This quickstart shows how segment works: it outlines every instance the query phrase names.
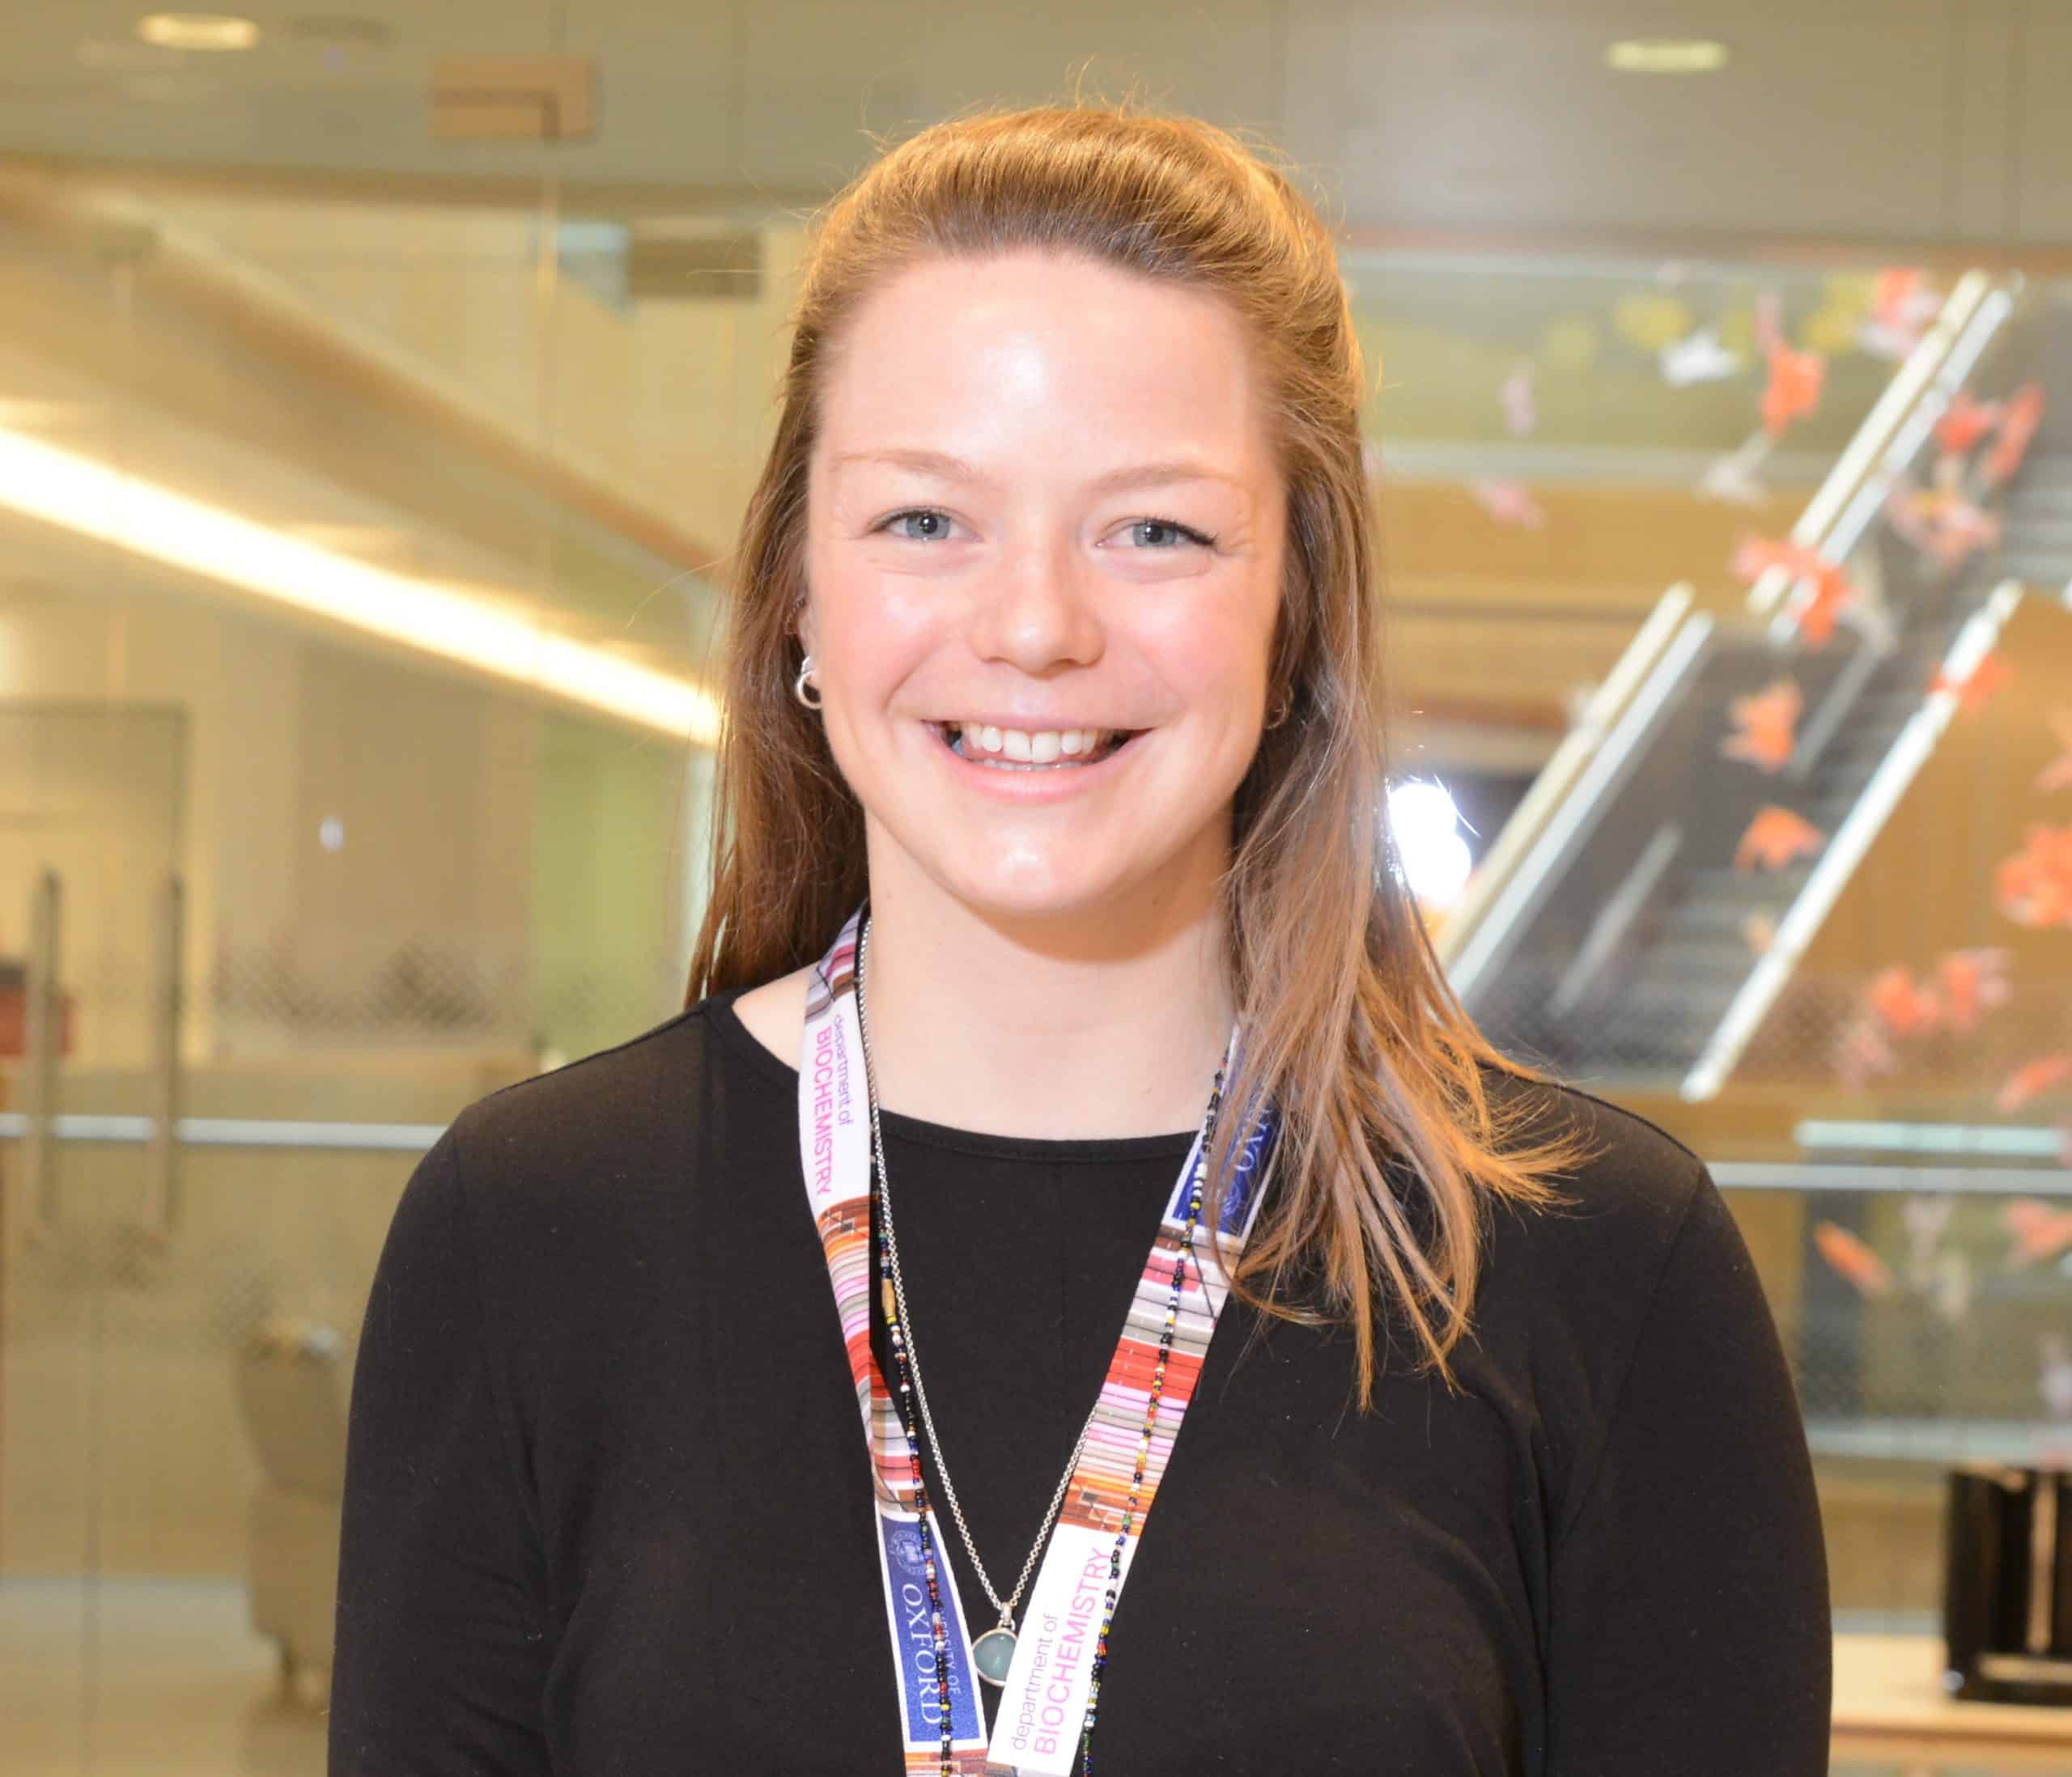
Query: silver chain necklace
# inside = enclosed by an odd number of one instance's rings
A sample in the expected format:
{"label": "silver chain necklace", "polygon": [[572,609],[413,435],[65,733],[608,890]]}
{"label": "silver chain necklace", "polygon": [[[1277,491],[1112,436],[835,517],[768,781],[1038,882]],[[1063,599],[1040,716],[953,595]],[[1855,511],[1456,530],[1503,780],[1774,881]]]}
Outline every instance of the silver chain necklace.
{"label": "silver chain necklace", "polygon": [[864,996],[864,980],[871,921],[867,916],[859,939],[856,988],[874,1152],[877,1171],[883,1235],[905,1346],[906,1358],[922,1421],[956,1527],[988,1600],[1000,1614],[998,1625],[972,1642],[973,1661],[982,1680],[997,1687],[1004,1685],[1017,1640],[1013,1616],[1059,1510],[1100,1407],[1099,1394],[1087,1416],[1012,1593],[1003,1601],[987,1576],[965,1520],[933,1422],[923,1381],[894,1234]]}

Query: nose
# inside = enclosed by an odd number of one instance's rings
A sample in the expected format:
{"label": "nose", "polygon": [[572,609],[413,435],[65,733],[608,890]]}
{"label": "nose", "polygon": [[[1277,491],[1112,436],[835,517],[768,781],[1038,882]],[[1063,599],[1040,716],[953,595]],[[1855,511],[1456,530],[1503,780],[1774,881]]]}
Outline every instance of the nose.
{"label": "nose", "polygon": [[1036,676],[1060,664],[1089,665],[1098,659],[1103,644],[1102,629],[1088,568],[1077,559],[1074,546],[1065,540],[1033,541],[1018,548],[976,595],[970,630],[971,644],[982,658],[1008,664]]}

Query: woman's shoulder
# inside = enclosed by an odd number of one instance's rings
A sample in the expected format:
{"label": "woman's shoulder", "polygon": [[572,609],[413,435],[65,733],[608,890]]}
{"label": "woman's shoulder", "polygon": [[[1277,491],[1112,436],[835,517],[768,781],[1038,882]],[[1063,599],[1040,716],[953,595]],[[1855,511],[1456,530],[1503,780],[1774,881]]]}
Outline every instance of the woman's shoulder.
{"label": "woman's shoulder", "polygon": [[453,1120],[452,1133],[468,1149],[516,1148],[596,1126],[619,1114],[652,1109],[664,1079],[680,1079],[686,1066],[699,1066],[709,1046],[709,1003],[701,1003],[669,1016],[629,1039],[490,1092],[466,1105]]}
{"label": "woman's shoulder", "polygon": [[763,988],[710,995],[621,1043],[493,1092],[469,1104],[453,1121],[446,1137],[461,1171],[503,1188],[565,1189],[571,1180],[584,1185],[685,1164],[707,1133],[744,1126],[743,1098],[751,1099],[755,1113],[785,1114],[796,1092],[796,1062],[787,1064],[764,1033],[771,1029],[766,996],[786,986],[783,978]]}
{"label": "woman's shoulder", "polygon": [[1550,1321],[1576,1327],[1586,1343],[1616,1351],[1634,1337],[1654,1304],[1675,1257],[1680,1267],[1743,1271],[1748,1255],[1705,1161],[1691,1147],[1649,1118],[1565,1081],[1524,1079],[1491,1072],[1487,1087],[1522,1137],[1573,1136],[1582,1146],[1582,1158],[1547,1178],[1556,1199],[1543,1207],[1503,1199],[1495,1204],[1486,1252],[1484,1303],[1497,1323],[1510,1322],[1522,1336],[1544,1338]]}
{"label": "woman's shoulder", "polygon": [[789,1063],[797,1051],[805,1017],[807,984],[817,965],[808,965],[762,985],[742,992],[732,1001],[732,1011],[740,1024],[774,1056]]}
{"label": "woman's shoulder", "polygon": [[[1520,1080],[1505,1087],[1593,1143],[1592,1156],[1553,1180],[1565,1201],[1552,1211],[1500,1215],[1476,1312],[1478,1355],[1486,1355],[1496,1389],[1527,1405],[1544,1456],[1550,1520],[1561,1543],[1594,1498],[1615,1518],[1658,1486],[1705,1473],[1729,1516],[1801,1482],[1810,1504],[1803,1432],[1790,1359],[1767,1293],[1736,1217],[1700,1156],[1648,1118],[1567,1084]],[[1616,1531],[1610,1543],[1621,1558],[1631,1552]]]}
{"label": "woman's shoulder", "polygon": [[1650,1118],[1567,1083],[1507,1078],[1497,1089],[1522,1113],[1522,1126],[1539,1132],[1565,1128],[1588,1144],[1588,1157],[1549,1179],[1561,1200],[1545,1208],[1502,1202],[1494,1216],[1475,1311],[1483,1345],[1502,1366],[1531,1376],[1535,1393],[1552,1397],[1578,1423],[1596,1423],[1609,1409],[1638,1353],[1662,1345],[1694,1344],[1724,1365],[1759,1347],[1768,1355],[1777,1341],[1750,1251],[1733,1214],[1700,1155]]}
{"label": "woman's shoulder", "polygon": [[1485,1067],[1484,1090],[1516,1142],[1568,1135],[1580,1145],[1581,1158],[1550,1180],[1564,1200],[1550,1211],[1558,1221],[1598,1226],[1601,1232],[1658,1242],[1672,1236],[1696,1198],[1712,1182],[1705,1163],[1688,1145],[1647,1116],[1556,1077],[1529,1079]]}
{"label": "woman's shoulder", "polygon": [[713,1245],[701,1236],[709,1214],[723,1207],[733,1217],[723,1242],[729,1262],[749,1262],[785,1224],[778,1207],[791,1194],[757,1190],[773,1177],[769,1159],[796,1152],[796,1078],[724,1016],[727,995],[703,999],[618,1044],[478,1097],[460,1112],[416,1165],[401,1195],[384,1245],[377,1287],[384,1325],[407,1325],[410,1338],[442,1339],[469,1315],[454,1303],[478,1300],[481,1335],[494,1343],[516,1397],[537,1407],[540,1377],[559,1366],[583,1367],[584,1352],[621,1348],[667,1318]]}

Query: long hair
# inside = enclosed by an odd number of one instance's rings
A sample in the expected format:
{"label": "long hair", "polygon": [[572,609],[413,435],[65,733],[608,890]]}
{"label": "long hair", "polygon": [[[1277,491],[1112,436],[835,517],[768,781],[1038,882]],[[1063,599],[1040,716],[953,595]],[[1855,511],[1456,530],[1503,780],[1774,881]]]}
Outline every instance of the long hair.
{"label": "long hair", "polygon": [[[1497,1198],[1539,1207],[1564,1201],[1552,1181],[1585,1156],[1573,1127],[1532,1127],[1531,1095],[1501,1087],[1545,1076],[1503,1055],[1480,1033],[1446,982],[1392,847],[1382,791],[1389,771],[1372,513],[1359,422],[1366,376],[1330,232],[1288,176],[1225,129],[1190,118],[1081,104],[981,112],[931,126],[883,154],[819,214],[801,275],[777,429],[745,517],[735,567],[712,829],[712,892],[693,956],[687,1000],[762,983],[818,959],[867,892],[864,820],[814,717],[793,698],[809,472],[825,358],[862,299],[916,261],[1038,248],[1220,295],[1242,320],[1255,355],[1287,496],[1286,566],[1269,681],[1289,713],[1268,731],[1234,798],[1232,862],[1222,881],[1233,993],[1247,1034],[1225,1105],[1275,1104],[1281,1118],[1254,1231],[1229,1274],[1233,1293],[1263,1314],[1310,1325],[1350,1325],[1361,1406],[1373,1403],[1378,1345],[1400,1319],[1424,1367],[1454,1385],[1448,1354],[1470,1330],[1485,1228]],[[1217,1229],[1245,1118],[1223,1114],[1211,1147],[1201,1226]]]}

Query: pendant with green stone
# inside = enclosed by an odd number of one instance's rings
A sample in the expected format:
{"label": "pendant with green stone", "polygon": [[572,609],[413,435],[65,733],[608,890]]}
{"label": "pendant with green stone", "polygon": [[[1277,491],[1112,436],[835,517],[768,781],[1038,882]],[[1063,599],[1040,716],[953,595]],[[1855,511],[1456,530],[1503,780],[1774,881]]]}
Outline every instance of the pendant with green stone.
{"label": "pendant with green stone", "polygon": [[981,1680],[997,1687],[1004,1686],[1012,1664],[1017,1639],[1008,1616],[1004,1615],[1000,1625],[979,1636],[972,1644],[974,1666]]}

